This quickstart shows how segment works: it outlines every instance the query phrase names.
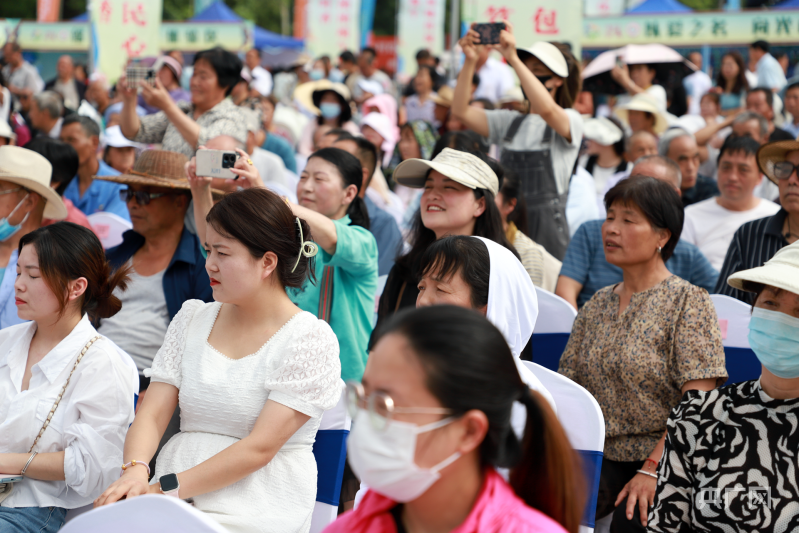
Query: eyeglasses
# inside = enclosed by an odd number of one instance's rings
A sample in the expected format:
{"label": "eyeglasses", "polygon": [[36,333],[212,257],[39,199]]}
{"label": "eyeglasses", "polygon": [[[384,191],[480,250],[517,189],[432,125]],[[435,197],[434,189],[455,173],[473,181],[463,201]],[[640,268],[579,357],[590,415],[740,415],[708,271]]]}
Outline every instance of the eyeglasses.
{"label": "eyeglasses", "polygon": [[17,188],[7,189],[9,190],[0,191],[0,195],[3,195],[12,193],[18,191],[23,190],[23,188],[21,187],[15,187]]}
{"label": "eyeglasses", "polygon": [[436,414],[447,415],[452,414],[452,410],[445,408],[424,407],[412,408],[396,407],[392,398],[386,393],[377,391],[366,397],[363,387],[359,382],[349,381],[347,385],[347,408],[351,418],[355,418],[359,408],[368,410],[370,422],[376,430],[383,431],[388,427],[395,413],[406,414]]}
{"label": "eyeglasses", "polygon": [[141,191],[134,191],[130,189],[119,190],[119,196],[121,200],[126,203],[135,198],[137,204],[141,206],[146,206],[153,200],[165,196],[169,196],[177,193],[152,193]]}
{"label": "eyeglasses", "polygon": [[775,162],[773,166],[773,171],[774,177],[780,180],[789,179],[795,170],[799,170],[799,165],[796,165],[788,161]]}

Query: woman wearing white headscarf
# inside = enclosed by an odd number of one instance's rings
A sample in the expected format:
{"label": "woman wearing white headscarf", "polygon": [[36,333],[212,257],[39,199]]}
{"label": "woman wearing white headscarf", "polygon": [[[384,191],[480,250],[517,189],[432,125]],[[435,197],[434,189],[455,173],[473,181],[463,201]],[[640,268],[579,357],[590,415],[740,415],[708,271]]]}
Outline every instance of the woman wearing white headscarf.
{"label": "woman wearing white headscarf", "polygon": [[[522,263],[510,250],[488,239],[468,236],[450,236],[438,240],[429,246],[422,258],[418,288],[417,307],[445,304],[471,308],[483,314],[502,332],[516,360],[520,375],[528,386],[542,394],[555,409],[554,399],[534,374],[522,363],[522,359],[530,359],[531,352],[529,344],[538,314],[538,305],[534,286]],[[523,429],[524,423],[521,418],[520,425],[517,432]]]}

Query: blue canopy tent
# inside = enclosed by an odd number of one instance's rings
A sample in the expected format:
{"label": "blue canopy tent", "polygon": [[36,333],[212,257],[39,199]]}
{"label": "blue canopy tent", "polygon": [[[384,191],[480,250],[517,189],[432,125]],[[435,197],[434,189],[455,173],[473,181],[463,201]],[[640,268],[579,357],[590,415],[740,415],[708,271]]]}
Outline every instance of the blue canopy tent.
{"label": "blue canopy tent", "polygon": [[[277,34],[256,26],[254,32],[254,41],[255,47],[259,49],[267,47],[278,48],[303,49],[304,45],[303,41],[298,39]],[[187,20],[187,22],[239,22],[244,19],[232,10],[222,1],[217,1],[212,4],[202,12]]]}
{"label": "blue canopy tent", "polygon": [[786,0],[778,5],[770,7],[773,9],[780,10],[785,9],[799,9],[799,0]]}
{"label": "blue canopy tent", "polygon": [[626,12],[625,14],[639,14],[662,13],[684,13],[693,12],[693,10],[676,0],[645,0],[644,2]]}

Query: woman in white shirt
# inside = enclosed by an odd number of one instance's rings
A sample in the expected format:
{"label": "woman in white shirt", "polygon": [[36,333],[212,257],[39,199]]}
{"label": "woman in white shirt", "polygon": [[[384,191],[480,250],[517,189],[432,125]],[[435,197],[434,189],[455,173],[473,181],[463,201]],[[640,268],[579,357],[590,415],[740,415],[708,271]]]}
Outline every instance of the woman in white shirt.
{"label": "woman in white shirt", "polygon": [[[303,220],[294,216],[286,203],[269,190],[254,188],[228,194],[207,213],[203,242],[208,254],[206,265],[216,302],[187,301],[171,323],[163,345],[146,373],[152,381],[125,442],[124,461],[128,469],[94,503],[98,506],[148,493],[193,499],[195,507],[207,513],[231,532],[309,532],[317,485],[317,470],[312,448],[323,412],[338,404],[343,389],[338,343],[329,325],[299,308],[287,297],[286,287],[301,287],[312,272],[311,259],[319,249],[310,239],[310,226]],[[160,452],[152,484],[148,484],[149,464],[178,402],[181,409],[181,432],[171,438]]]}
{"label": "woman in white shirt", "polygon": [[55,532],[62,526],[67,510],[89,505],[118,475],[125,435],[134,415],[134,369],[126,364],[114,344],[96,332],[89,318],[108,318],[120,310],[121,302],[112,294],[116,287],[124,288],[128,278],[127,270],[119,269],[113,275],[100,242],[90,230],[69,222],[59,222],[23,236],[20,242],[14,289],[19,318],[31,321],[0,330],[0,477],[23,476],[21,481],[7,485],[0,499],[0,533]]}

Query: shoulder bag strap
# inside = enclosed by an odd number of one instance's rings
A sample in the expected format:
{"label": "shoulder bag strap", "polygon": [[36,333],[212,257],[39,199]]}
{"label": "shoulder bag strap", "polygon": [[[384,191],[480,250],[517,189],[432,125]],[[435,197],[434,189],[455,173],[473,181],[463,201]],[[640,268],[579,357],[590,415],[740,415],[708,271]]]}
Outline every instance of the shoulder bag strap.
{"label": "shoulder bag strap", "polygon": [[85,354],[94,343],[101,338],[99,334],[88,341],[79,354],[67,379],[56,399],[41,429],[35,439],[28,453],[32,453],[34,448],[47,428],[65,392],[75,370]]}
{"label": "shoulder bag strap", "polygon": [[323,271],[318,310],[318,318],[326,322],[330,323],[331,313],[332,315],[333,293],[334,267],[329,266],[325,266]]}

